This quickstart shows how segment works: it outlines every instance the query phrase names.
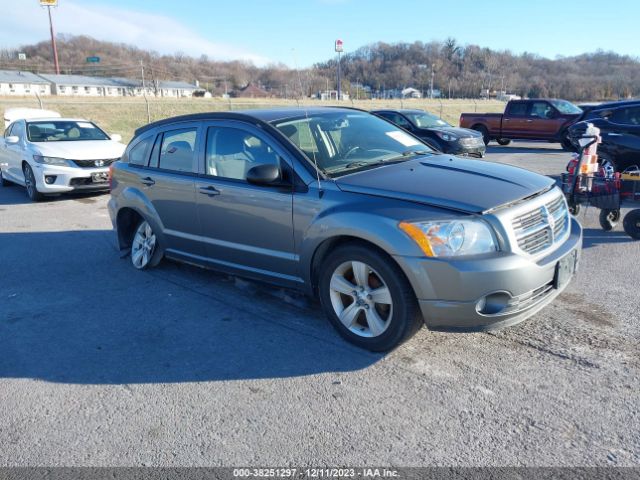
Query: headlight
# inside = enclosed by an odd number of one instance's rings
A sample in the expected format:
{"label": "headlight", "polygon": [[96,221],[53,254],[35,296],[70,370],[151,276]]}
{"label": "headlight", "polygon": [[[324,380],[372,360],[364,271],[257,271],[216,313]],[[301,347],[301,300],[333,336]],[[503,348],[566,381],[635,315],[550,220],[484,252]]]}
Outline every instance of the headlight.
{"label": "headlight", "polygon": [[455,137],[457,136],[442,132],[436,132],[436,133],[439,137],[445,141],[449,142],[453,142],[458,140],[458,137]]}
{"label": "headlight", "polygon": [[61,166],[69,166],[68,160],[62,158],[37,155],[34,155],[33,158],[35,162],[43,164]]}
{"label": "headlight", "polygon": [[448,257],[483,254],[496,251],[496,243],[491,229],[484,221],[478,220],[467,219],[463,220],[425,222],[400,222],[399,227],[416,242],[425,254],[430,257]]}

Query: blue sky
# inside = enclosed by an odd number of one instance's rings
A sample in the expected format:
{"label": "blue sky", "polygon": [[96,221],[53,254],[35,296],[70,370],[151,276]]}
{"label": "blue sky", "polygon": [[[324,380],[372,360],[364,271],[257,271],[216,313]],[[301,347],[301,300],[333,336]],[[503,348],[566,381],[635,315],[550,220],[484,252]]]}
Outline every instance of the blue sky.
{"label": "blue sky", "polygon": [[[333,40],[342,38],[346,52],[376,41],[403,42],[442,40],[451,36],[463,44],[471,43],[496,49],[508,49],[518,53],[527,51],[551,58],[561,55],[567,56],[603,49],[640,57],[637,29],[640,16],[640,0],[611,0],[607,2],[592,0],[455,0],[451,1],[307,0],[182,1],[170,0],[139,1],[133,0],[59,0],[60,5],[54,12],[57,31],[62,33],[87,34],[100,39],[128,43],[166,53],[181,51],[193,56],[202,54],[221,59],[241,58],[260,64],[277,62],[304,67],[333,56]],[[46,14],[38,5],[38,0],[0,0],[0,9],[3,13],[3,27],[0,31],[0,47],[12,47],[49,38]]]}

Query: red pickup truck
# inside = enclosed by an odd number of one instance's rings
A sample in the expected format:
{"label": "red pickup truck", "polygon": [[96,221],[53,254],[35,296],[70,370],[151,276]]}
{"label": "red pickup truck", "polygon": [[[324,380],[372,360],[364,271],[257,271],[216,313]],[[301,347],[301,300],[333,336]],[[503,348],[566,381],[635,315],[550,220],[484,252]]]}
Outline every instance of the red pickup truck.
{"label": "red pickup truck", "polygon": [[504,114],[492,114],[462,113],[460,119],[460,127],[469,128],[482,133],[486,145],[492,140],[496,140],[500,145],[507,145],[513,139],[543,140],[561,143],[564,149],[569,150],[573,148],[567,137],[567,128],[580,119],[583,113],[581,109],[566,100],[554,99],[529,99],[525,100],[513,100],[508,102]]}

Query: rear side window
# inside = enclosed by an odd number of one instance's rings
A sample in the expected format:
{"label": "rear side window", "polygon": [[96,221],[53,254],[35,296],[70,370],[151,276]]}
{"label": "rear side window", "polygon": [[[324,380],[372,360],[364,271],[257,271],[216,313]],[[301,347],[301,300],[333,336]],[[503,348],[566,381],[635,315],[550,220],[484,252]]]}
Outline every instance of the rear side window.
{"label": "rear side window", "polygon": [[193,172],[193,163],[196,140],[196,128],[183,129],[168,131],[164,133],[160,151],[159,168],[169,170],[181,172]]}
{"label": "rear side window", "polygon": [[527,111],[527,104],[522,102],[517,102],[519,103],[510,103],[508,107],[508,111],[506,113],[511,116],[525,116]]}
{"label": "rear side window", "polygon": [[129,151],[128,160],[129,158],[129,164],[136,165],[146,166],[148,159],[147,152],[152,138],[147,138],[142,140],[135,146]]}

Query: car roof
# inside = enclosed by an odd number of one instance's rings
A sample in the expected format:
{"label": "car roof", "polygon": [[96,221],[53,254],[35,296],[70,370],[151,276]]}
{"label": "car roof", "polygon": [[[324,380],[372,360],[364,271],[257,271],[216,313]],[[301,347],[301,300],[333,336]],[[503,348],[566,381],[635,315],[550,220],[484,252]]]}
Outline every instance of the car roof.
{"label": "car roof", "polygon": [[172,117],[154,122],[138,128],[135,133],[136,136],[156,127],[181,122],[210,120],[221,119],[233,119],[258,123],[262,122],[267,123],[271,123],[276,121],[291,120],[303,117],[306,115],[314,115],[330,113],[335,113],[336,111],[351,112],[360,112],[369,113],[364,110],[348,107],[335,107],[331,106],[315,107],[302,107],[275,108],[269,109],[254,109],[242,110],[231,112],[210,112],[198,113]]}
{"label": "car roof", "polygon": [[37,118],[19,119],[20,120],[24,120],[28,123],[53,121],[58,122],[70,121],[75,122],[81,122],[94,123],[88,120],[79,118],[71,118],[51,117],[45,117],[41,118]]}
{"label": "car roof", "polygon": [[389,112],[408,113],[430,113],[426,111],[421,109],[397,109],[389,108],[387,109],[377,109],[372,111],[372,113],[383,112]]}

